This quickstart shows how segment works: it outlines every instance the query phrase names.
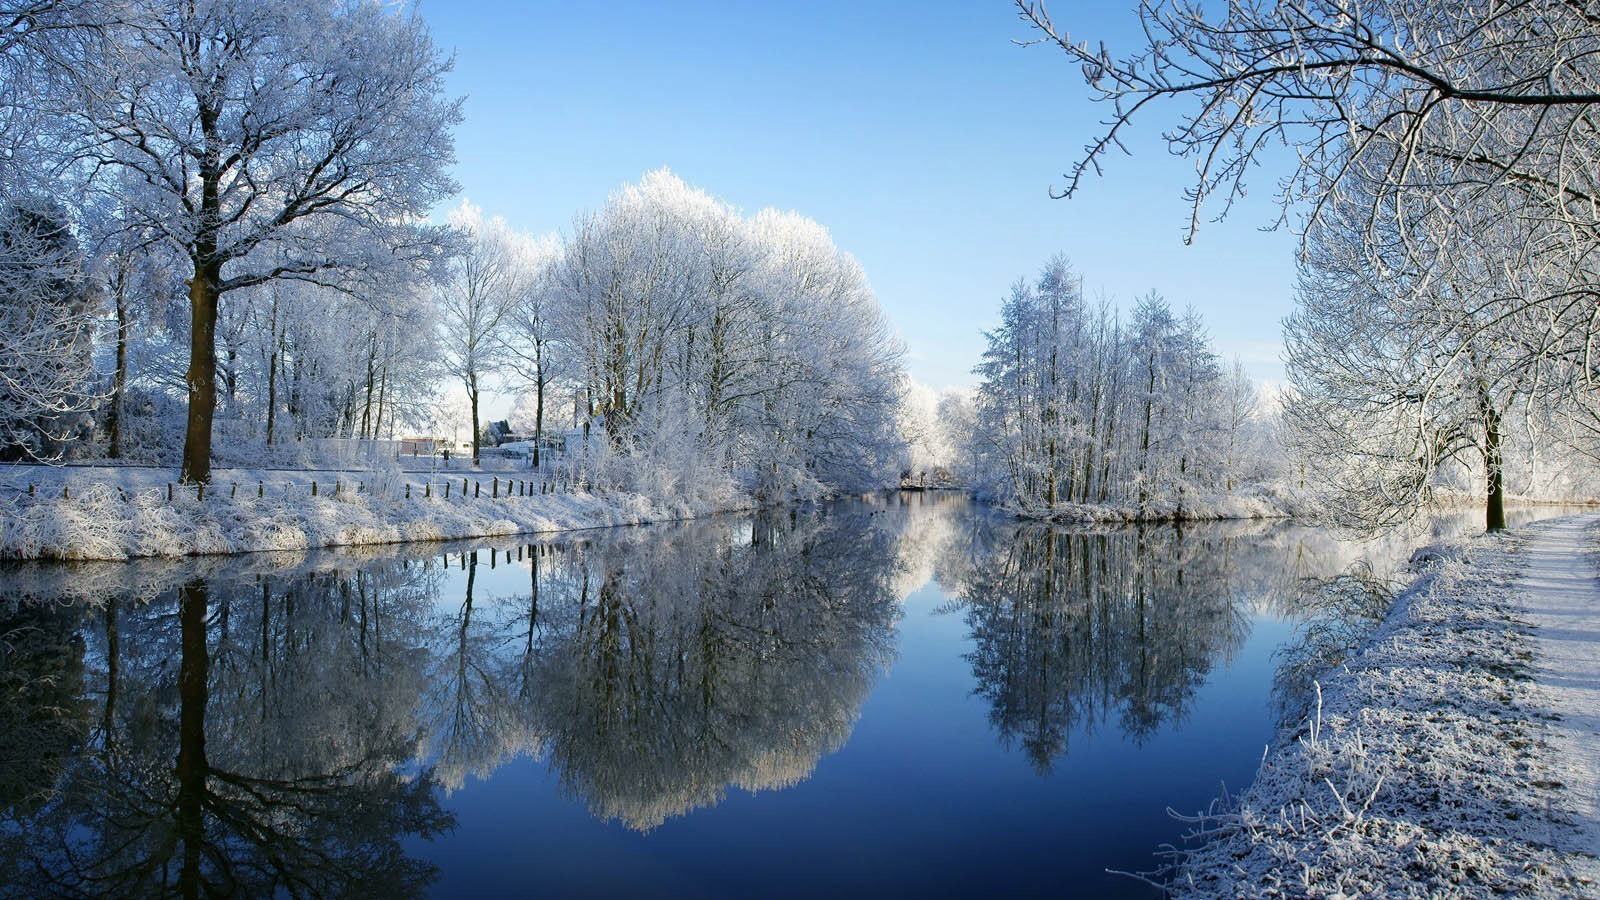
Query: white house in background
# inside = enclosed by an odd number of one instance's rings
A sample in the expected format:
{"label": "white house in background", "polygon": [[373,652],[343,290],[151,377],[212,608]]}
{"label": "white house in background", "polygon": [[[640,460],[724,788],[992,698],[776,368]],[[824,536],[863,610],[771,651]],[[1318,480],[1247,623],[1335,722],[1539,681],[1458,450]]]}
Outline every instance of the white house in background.
{"label": "white house in background", "polygon": [[403,458],[416,457],[442,456],[447,450],[454,457],[471,457],[472,445],[470,441],[452,441],[446,437],[402,437],[393,442],[397,447],[398,455]]}
{"label": "white house in background", "polygon": [[429,457],[435,455],[447,445],[448,441],[438,438],[428,437],[403,437],[398,440],[400,456],[405,457]]}
{"label": "white house in background", "polygon": [[520,440],[518,441],[509,441],[490,448],[495,454],[524,459],[530,459],[535,442],[528,440]]}

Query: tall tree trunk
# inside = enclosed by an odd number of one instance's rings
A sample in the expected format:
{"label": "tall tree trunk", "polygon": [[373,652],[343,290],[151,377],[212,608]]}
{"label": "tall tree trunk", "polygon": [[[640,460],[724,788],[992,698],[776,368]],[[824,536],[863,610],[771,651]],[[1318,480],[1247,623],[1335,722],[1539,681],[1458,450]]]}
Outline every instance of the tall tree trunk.
{"label": "tall tree trunk", "polygon": [[1506,530],[1504,499],[1503,466],[1499,413],[1491,407],[1485,413],[1486,435],[1484,458],[1486,470],[1486,531],[1491,532]]}
{"label": "tall tree trunk", "polygon": [[279,356],[276,347],[269,357],[268,389],[265,445],[270,446],[274,443],[275,416],[277,397],[277,374],[279,362]]}
{"label": "tall tree trunk", "polygon": [[198,227],[189,249],[193,267],[193,276],[189,284],[191,311],[190,364],[185,378],[188,391],[188,407],[184,450],[179,481],[188,484],[209,483],[211,475],[212,428],[216,402],[216,358],[215,331],[219,312],[222,261],[218,258],[221,166],[218,132],[219,113],[207,98],[197,94],[201,130],[205,138],[205,150],[199,166],[200,197]]}
{"label": "tall tree trunk", "polygon": [[532,454],[532,463],[536,470],[540,464],[540,442],[542,434],[542,425],[545,397],[545,380],[542,373],[542,365],[536,373],[536,411],[533,449]]}
{"label": "tall tree trunk", "polygon": [[375,417],[373,424],[371,437],[375,440],[380,439],[381,433],[381,428],[384,417],[386,397],[387,373],[387,363],[379,371],[378,397]]}
{"label": "tall tree trunk", "polygon": [[472,461],[474,466],[478,466],[480,459],[479,410],[479,392],[475,372],[468,376],[468,387],[471,412],[472,444]]}
{"label": "tall tree trunk", "polygon": [[373,436],[371,426],[375,377],[374,364],[375,349],[369,345],[369,353],[367,358],[366,369],[364,405],[361,417],[360,438],[365,439]]}
{"label": "tall tree trunk", "polygon": [[124,399],[127,376],[127,347],[128,313],[124,284],[118,284],[116,303],[117,336],[112,398],[107,428],[109,439],[108,456],[114,459],[122,457],[122,440]]}
{"label": "tall tree trunk", "polygon": [[273,289],[272,294],[270,329],[271,350],[268,363],[268,394],[265,444],[270,447],[274,442],[274,434],[276,403],[277,375],[280,356],[283,346],[283,338],[279,330],[279,305],[277,289]]}
{"label": "tall tree trunk", "polygon": [[220,264],[211,261],[215,247],[204,248],[194,266],[194,275],[190,282],[191,324],[190,364],[185,378],[188,390],[188,412],[180,481],[187,484],[208,483],[211,477],[212,426],[216,402],[216,363],[215,332],[219,303]]}

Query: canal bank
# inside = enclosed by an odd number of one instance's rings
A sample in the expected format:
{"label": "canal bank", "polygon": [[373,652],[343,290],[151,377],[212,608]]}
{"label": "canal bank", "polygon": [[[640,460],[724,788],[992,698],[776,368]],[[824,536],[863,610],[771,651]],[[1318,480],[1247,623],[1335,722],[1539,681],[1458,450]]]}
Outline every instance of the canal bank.
{"label": "canal bank", "polygon": [[1194,818],[1195,842],[1181,860],[1173,893],[1183,897],[1595,897],[1596,690],[1600,690],[1600,599],[1590,555],[1593,515],[1539,523],[1513,533],[1480,537],[1442,550],[1418,554],[1416,581],[1399,594],[1386,619],[1351,657],[1320,678],[1299,725],[1281,731],[1249,788],[1232,802]]}

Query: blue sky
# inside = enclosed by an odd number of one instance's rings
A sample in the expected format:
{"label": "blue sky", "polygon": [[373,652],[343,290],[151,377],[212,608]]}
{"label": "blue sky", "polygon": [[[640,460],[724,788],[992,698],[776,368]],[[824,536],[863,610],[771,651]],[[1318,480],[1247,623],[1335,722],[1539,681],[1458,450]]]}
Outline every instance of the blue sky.
{"label": "blue sky", "polygon": [[[449,90],[468,99],[457,136],[457,177],[467,198],[528,231],[566,230],[577,211],[598,207],[615,188],[661,166],[750,212],[769,206],[796,210],[828,226],[838,244],[861,260],[885,310],[907,344],[911,376],[935,388],[972,384],[984,328],[993,326],[1000,299],[1017,276],[1033,276],[1052,253],[1065,251],[1083,275],[1087,289],[1126,304],[1150,289],[1202,311],[1221,351],[1263,379],[1281,379],[1279,321],[1291,310],[1293,236],[1265,231],[1277,172],[1261,173],[1248,206],[1182,243],[1193,162],[1169,155],[1159,133],[1178,111],[1169,105],[1132,133],[1132,157],[1113,156],[1106,173],[1072,201],[1048,198],[1108,110],[1089,101],[1078,68],[1054,48],[1014,46],[1031,35],[1007,0],[952,2],[835,2],[734,4],[687,2],[577,4],[424,1],[420,8],[440,45],[457,53]],[[1132,0],[1052,5],[1056,24],[1115,51],[1134,46]]]}

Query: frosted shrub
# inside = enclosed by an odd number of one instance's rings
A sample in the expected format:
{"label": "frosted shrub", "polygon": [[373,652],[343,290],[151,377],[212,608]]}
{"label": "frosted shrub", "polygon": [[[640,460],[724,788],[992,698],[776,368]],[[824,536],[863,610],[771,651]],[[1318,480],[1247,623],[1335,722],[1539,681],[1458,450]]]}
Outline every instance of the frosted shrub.
{"label": "frosted shrub", "polygon": [[725,455],[707,441],[701,422],[682,402],[674,402],[659,410],[652,410],[621,449],[615,448],[607,438],[591,439],[584,464],[589,478],[599,490],[630,492],[668,502],[684,502],[692,505],[725,504],[737,496],[737,488],[727,469]]}
{"label": "frosted shrub", "polygon": [[390,454],[374,447],[366,455],[364,470],[365,476],[364,481],[368,491],[374,498],[391,499],[403,495],[406,479],[398,460]]}

